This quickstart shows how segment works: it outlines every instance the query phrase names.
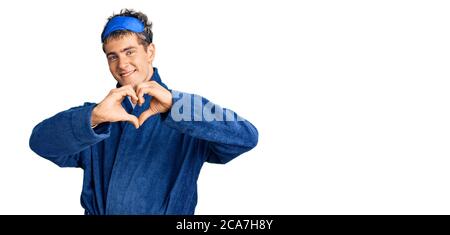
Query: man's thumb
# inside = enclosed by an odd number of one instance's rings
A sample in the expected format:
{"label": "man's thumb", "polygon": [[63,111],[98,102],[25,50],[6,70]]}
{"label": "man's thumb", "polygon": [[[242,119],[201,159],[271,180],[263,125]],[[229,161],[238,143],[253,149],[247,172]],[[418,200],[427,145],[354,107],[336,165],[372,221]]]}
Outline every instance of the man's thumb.
{"label": "man's thumb", "polygon": [[137,130],[139,127],[139,121],[137,117],[133,115],[128,115],[127,118],[126,122],[127,121],[128,121],[134,125]]}
{"label": "man's thumb", "polygon": [[151,109],[149,109],[145,111],[139,116],[139,124],[142,125],[143,125],[144,122],[150,117],[155,114],[157,114],[157,112],[155,112]]}

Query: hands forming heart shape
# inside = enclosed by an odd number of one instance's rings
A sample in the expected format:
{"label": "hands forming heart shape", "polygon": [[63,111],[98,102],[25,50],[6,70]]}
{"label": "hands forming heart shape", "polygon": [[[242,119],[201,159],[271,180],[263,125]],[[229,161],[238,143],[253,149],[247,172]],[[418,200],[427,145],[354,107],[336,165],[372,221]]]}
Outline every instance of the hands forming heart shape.
{"label": "hands forming heart shape", "polygon": [[[149,81],[139,84],[135,91],[131,85],[123,86],[119,88],[113,89],[108,94],[92,111],[91,122],[92,125],[97,125],[104,122],[128,121],[134,125],[137,130],[148,118],[155,114],[167,112],[172,106],[172,93],[154,81]],[[128,113],[126,111],[122,106],[122,101],[128,96],[130,97],[133,104],[143,105],[145,101],[144,94],[149,94],[153,97],[150,103],[150,107],[146,110],[138,117]]]}

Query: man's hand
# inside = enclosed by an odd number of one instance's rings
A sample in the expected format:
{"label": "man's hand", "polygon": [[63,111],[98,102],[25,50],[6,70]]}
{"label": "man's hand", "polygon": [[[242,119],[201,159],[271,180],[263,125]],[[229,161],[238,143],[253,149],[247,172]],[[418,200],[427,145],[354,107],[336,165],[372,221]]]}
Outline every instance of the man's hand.
{"label": "man's hand", "polygon": [[138,103],[138,98],[136,94],[131,85],[127,85],[116,89],[111,90],[107,96],[93,109],[91,119],[91,125],[97,125],[104,122],[108,122],[127,121],[131,122],[135,127],[135,128],[139,128],[139,121],[137,117],[133,115],[127,113],[121,104],[124,99],[129,96],[134,104]]}
{"label": "man's hand", "polygon": [[[135,92],[130,84],[116,89],[111,90],[109,94],[92,110],[91,123],[94,126],[104,122],[130,121],[137,129],[151,116],[160,113],[167,112],[172,106],[172,93],[154,81],[148,81],[138,85]],[[124,99],[128,96],[130,97],[133,104],[137,104],[141,105],[145,102],[144,93],[153,96],[149,109],[143,112],[138,119],[135,115],[128,114],[121,104]]]}
{"label": "man's hand", "polygon": [[151,116],[160,113],[164,113],[168,111],[172,106],[172,96],[171,92],[166,89],[156,82],[154,81],[147,81],[149,82],[144,82],[138,85],[136,89],[136,93],[138,98],[139,105],[142,105],[145,101],[144,94],[148,94],[154,97],[151,100],[149,109],[143,112],[139,117],[139,125],[141,125]]}

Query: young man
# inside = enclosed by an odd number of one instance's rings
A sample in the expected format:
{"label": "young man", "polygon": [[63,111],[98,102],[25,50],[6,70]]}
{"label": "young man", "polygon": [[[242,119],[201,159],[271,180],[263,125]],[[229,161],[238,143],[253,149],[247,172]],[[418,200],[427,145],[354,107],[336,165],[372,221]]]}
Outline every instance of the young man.
{"label": "young man", "polygon": [[82,106],[69,109],[39,123],[34,129],[30,138],[30,147],[36,153],[62,167],[81,167],[84,171],[84,177],[81,202],[86,214],[92,215],[113,214],[194,214],[197,198],[197,181],[203,162],[224,164],[256,146],[258,139],[258,132],[252,124],[236,115],[232,111],[213,104],[203,97],[168,89],[162,82],[157,69],[152,66],[155,50],[152,40],[151,24],[143,13],[125,9],[109,18],[101,36],[103,45],[111,73],[118,83],[99,104],[86,103]]}

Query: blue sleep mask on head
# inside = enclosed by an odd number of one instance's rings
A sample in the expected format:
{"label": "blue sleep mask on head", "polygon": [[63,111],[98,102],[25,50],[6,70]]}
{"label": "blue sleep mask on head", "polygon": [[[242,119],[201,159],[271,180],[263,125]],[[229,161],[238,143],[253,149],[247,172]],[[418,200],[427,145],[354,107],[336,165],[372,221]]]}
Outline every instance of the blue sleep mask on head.
{"label": "blue sleep mask on head", "polygon": [[134,17],[124,16],[116,16],[111,19],[107,24],[101,36],[102,44],[108,36],[115,31],[122,30],[126,30],[131,31],[136,33],[140,33],[144,31],[144,24],[138,19]]}

